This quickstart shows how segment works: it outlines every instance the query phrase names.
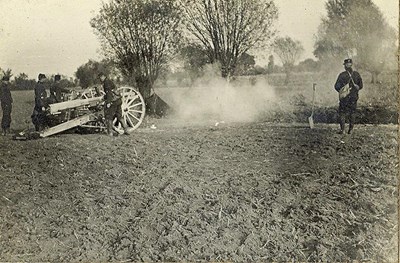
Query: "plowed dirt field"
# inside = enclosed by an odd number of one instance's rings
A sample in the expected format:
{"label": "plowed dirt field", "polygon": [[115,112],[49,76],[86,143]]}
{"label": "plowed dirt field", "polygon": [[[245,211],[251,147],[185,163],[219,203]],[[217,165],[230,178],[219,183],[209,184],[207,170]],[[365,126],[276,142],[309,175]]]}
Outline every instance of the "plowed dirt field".
{"label": "plowed dirt field", "polygon": [[313,131],[304,125],[282,125],[266,123],[227,123],[216,126],[212,123],[176,123],[159,120],[154,122],[158,129],[152,129],[145,125],[130,136],[108,137],[102,134],[65,134],[43,139],[27,141],[14,141],[9,137],[0,137],[0,261],[208,261],[317,261],[342,262],[350,260],[388,262],[397,262],[397,183],[398,164],[397,125],[379,126],[357,125],[354,135],[335,135],[336,126],[318,125]]}

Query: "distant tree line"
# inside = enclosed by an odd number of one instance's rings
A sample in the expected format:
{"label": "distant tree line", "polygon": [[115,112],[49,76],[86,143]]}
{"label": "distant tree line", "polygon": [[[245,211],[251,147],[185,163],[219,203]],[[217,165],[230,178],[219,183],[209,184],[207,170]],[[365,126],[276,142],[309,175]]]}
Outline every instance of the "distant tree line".
{"label": "distant tree line", "polygon": [[[36,79],[29,78],[27,74],[25,73],[21,73],[16,76],[13,79],[13,76],[12,69],[10,69],[2,70],[0,67],[1,76],[8,76],[10,79],[11,89],[14,90],[33,90],[37,81]],[[62,75],[61,78],[61,84],[62,86],[67,88],[69,87],[73,87],[77,86],[77,81],[71,78]],[[48,81],[48,85],[51,85],[52,82],[54,82],[54,75],[50,75],[52,76],[47,76]]]}
{"label": "distant tree line", "polygon": [[[397,31],[388,25],[378,7],[370,0],[327,0],[326,5],[327,15],[323,17],[316,36],[314,51],[315,59],[310,58],[299,62],[304,49],[300,42],[290,37],[277,35],[275,25],[278,15],[278,9],[272,0],[138,0],[112,0],[103,3],[101,8],[90,22],[101,42],[103,51],[108,59],[101,61],[89,61],[77,69],[75,76],[80,82],[64,78],[65,85],[78,85],[88,87],[97,83],[97,75],[100,70],[109,74],[119,83],[127,83],[136,85],[146,100],[153,94],[152,90],[156,80],[176,71],[170,69],[179,64],[180,70],[184,71],[192,81],[201,76],[206,65],[213,64],[217,65],[221,77],[228,79],[232,76],[262,74],[285,73],[288,81],[292,72],[307,72],[328,71],[332,69],[332,65],[340,65],[343,59],[349,57],[354,58],[357,68],[370,72],[373,82],[377,81],[381,72],[396,69]],[[14,89],[32,89],[35,80],[22,73],[13,79]],[[254,54],[268,55],[268,64],[264,67],[256,65]]]}
{"label": "distant tree line", "polygon": [[[173,0],[169,1],[157,0],[111,0],[107,3],[104,3],[96,16],[91,20],[91,24],[100,39],[104,52],[119,70],[123,78],[137,86],[146,99],[150,94],[156,80],[168,72],[169,63],[178,57],[183,60],[183,68],[192,80],[202,74],[202,70],[206,64],[217,64],[222,77],[229,79],[230,76],[245,74],[271,73],[283,71],[289,80],[291,72],[327,70],[332,69],[332,63],[340,63],[346,57],[354,58],[358,66],[370,72],[375,80],[381,71],[394,67],[396,43],[394,30],[388,26],[382,14],[371,0],[327,0],[326,7],[328,15],[323,18],[316,37],[314,54],[317,60],[308,59],[298,63],[304,49],[300,42],[289,37],[278,37],[274,26],[278,16],[278,10],[273,0]],[[283,67],[276,66],[273,56],[269,58],[267,69],[254,65],[252,51],[262,51],[278,57]]]}

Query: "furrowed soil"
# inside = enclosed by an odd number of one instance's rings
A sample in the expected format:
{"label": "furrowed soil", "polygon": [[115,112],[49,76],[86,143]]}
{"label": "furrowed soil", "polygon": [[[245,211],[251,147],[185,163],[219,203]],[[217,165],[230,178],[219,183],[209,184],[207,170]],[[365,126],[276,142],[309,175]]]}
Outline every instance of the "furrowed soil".
{"label": "furrowed soil", "polygon": [[283,125],[260,122],[248,123],[227,123],[216,126],[212,123],[186,124],[156,120],[157,129],[150,129],[145,125],[130,136],[108,137],[102,134],[65,134],[38,140],[14,141],[9,137],[0,137],[1,158],[0,163],[0,261],[229,261],[315,261],[342,262],[351,260],[385,262],[397,262],[397,195],[398,150],[397,139],[398,125],[376,126],[358,125],[353,135],[335,135],[336,126],[318,125],[313,131],[304,125]]}

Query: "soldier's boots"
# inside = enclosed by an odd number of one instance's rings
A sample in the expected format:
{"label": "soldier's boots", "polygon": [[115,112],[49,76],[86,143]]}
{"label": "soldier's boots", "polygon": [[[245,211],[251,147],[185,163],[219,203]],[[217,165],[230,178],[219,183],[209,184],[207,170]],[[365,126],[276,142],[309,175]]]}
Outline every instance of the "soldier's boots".
{"label": "soldier's boots", "polygon": [[10,128],[4,128],[2,131],[2,135],[5,136],[8,134],[10,134]]}
{"label": "soldier's boots", "polygon": [[[345,130],[345,116],[340,116],[339,118],[340,128],[340,132],[339,130],[338,134],[344,134]],[[349,128],[347,133],[350,134],[352,133],[354,127],[355,117],[354,115],[351,115],[349,119]]]}
{"label": "soldier's boots", "polygon": [[350,134],[352,133],[353,129],[353,125],[350,125],[347,133]]}
{"label": "soldier's boots", "polygon": [[345,128],[345,116],[339,116],[340,130],[338,133],[339,134],[344,134]]}
{"label": "soldier's boots", "polygon": [[106,120],[106,127],[107,135],[111,136],[115,135],[113,133],[113,124],[112,120]]}
{"label": "soldier's boots", "polygon": [[129,131],[128,127],[125,126],[123,129],[124,129],[124,133],[122,134],[126,135],[130,135],[130,131]]}
{"label": "soldier's boots", "polygon": [[[113,127],[113,121],[106,121],[107,134],[110,136],[114,136]],[[123,122],[122,121],[120,122],[122,126],[124,132],[122,133],[125,135],[129,135],[130,133],[129,127]]]}
{"label": "soldier's boots", "polygon": [[351,134],[353,130],[354,126],[355,118],[354,114],[351,114],[349,119],[350,119],[349,123],[349,127],[348,134]]}
{"label": "soldier's boots", "polygon": [[129,128],[126,123],[122,120],[123,121],[120,121],[121,124],[124,131],[123,135],[124,134],[125,135],[129,135],[130,133]]}

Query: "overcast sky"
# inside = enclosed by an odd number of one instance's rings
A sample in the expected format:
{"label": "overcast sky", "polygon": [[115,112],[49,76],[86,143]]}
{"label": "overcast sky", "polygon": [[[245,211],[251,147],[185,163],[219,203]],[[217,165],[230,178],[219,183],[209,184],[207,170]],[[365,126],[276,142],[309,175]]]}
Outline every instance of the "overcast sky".
{"label": "overcast sky", "polygon": [[[100,8],[102,0],[0,0],[0,68],[11,68],[15,75],[22,72],[27,73],[33,79],[41,72],[49,75],[57,73],[73,76],[78,66],[82,65],[90,59],[101,59],[99,42],[89,24],[90,20]],[[324,0],[274,0],[279,9],[279,19],[277,26],[281,36],[289,36],[302,42],[306,51],[302,58],[312,58],[314,35],[322,18],[326,13]],[[373,0],[381,10],[389,23],[389,24],[398,29],[399,0]]]}

